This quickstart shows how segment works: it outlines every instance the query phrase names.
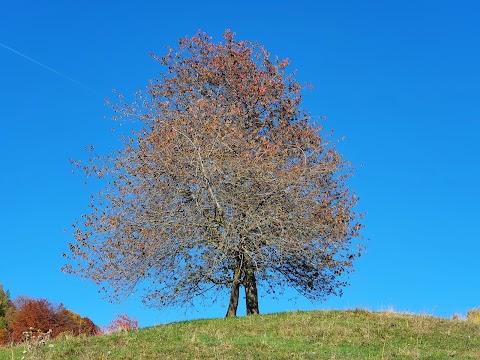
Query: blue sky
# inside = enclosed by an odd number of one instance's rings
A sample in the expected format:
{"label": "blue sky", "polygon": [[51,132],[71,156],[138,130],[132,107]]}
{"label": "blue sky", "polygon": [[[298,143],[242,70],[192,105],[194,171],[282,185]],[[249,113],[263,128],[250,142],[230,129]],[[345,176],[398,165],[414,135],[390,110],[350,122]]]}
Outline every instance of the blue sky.
{"label": "blue sky", "polygon": [[[145,87],[161,68],[147,55],[151,51],[162,55],[166,46],[175,46],[178,38],[202,29],[219,41],[225,28],[233,29],[239,39],[257,40],[273,54],[290,59],[300,82],[310,81],[316,89],[305,94],[303,106],[314,115],[326,115],[325,128],[334,128],[336,137],[347,137],[338,148],[358,168],[351,184],[361,198],[359,209],[367,212],[365,233],[368,249],[358,262],[342,298],[330,298],[322,303],[311,303],[301,298],[295,301],[260,298],[261,312],[361,307],[377,310],[388,308],[447,317],[480,306],[479,234],[480,76],[480,3],[473,1],[321,1],[163,2],[157,1],[41,2],[20,0],[1,3],[0,12],[0,72],[0,158],[2,201],[0,208],[0,281],[13,297],[21,294],[61,303],[102,326],[117,314],[127,312],[145,326],[199,317],[223,317],[228,299],[213,306],[199,307],[187,312],[176,309],[145,309],[135,297],[122,304],[108,304],[91,284],[60,272],[63,253],[72,239],[71,225],[87,208],[91,188],[84,186],[81,175],[72,175],[68,159],[84,158],[83,148],[93,143],[101,152],[113,149],[118,133],[110,133],[109,111],[103,104],[103,97],[112,97],[112,87],[126,94]],[[5,45],[33,59],[36,63],[8,49]]]}

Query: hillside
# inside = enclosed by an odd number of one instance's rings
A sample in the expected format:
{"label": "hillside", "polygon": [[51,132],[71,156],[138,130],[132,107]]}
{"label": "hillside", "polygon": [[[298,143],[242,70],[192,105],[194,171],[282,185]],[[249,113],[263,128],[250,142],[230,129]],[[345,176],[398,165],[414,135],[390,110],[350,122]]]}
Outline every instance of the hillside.
{"label": "hillside", "polygon": [[480,359],[480,325],[464,321],[388,312],[379,313],[362,310],[336,311],[293,312],[237,318],[189,321],[103,336],[78,338],[52,341],[45,346],[34,347],[29,350],[24,346],[0,349],[0,359],[51,359],[202,359],[206,358],[219,359],[400,359]]}

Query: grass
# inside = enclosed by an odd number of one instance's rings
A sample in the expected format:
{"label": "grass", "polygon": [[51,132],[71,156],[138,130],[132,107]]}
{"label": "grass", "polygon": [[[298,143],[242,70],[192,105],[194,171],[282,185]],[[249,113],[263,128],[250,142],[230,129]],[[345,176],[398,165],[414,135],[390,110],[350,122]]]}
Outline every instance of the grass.
{"label": "grass", "polygon": [[0,349],[0,359],[96,359],[321,359],[480,359],[480,325],[465,321],[387,312],[371,312],[364,310],[293,312],[237,318],[202,320],[174,323],[150,328],[95,337],[74,338],[66,340],[53,340],[45,346],[39,346],[28,349],[24,346]]}

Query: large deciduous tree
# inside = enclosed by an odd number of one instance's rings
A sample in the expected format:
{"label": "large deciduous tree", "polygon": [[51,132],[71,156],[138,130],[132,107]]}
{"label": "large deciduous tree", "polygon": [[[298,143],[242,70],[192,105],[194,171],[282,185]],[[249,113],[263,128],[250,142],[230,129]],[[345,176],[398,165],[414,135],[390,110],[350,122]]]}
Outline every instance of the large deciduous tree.
{"label": "large deciduous tree", "polygon": [[257,287],[271,294],[290,286],[310,299],[320,299],[330,294],[340,294],[353,260],[361,254],[362,245],[354,242],[359,238],[360,216],[353,210],[358,199],[345,183],[353,170],[323,134],[317,121],[300,107],[302,86],[286,70],[290,61],[272,59],[267,51],[256,43],[235,40],[233,32],[225,31],[223,42],[215,43],[204,32],[179,40],[179,47],[162,57],[152,56],[167,69],[151,82],[146,92],[137,92],[135,102],[129,103],[120,96],[119,102],[113,105],[116,120],[136,119],[132,135],[124,136],[122,145],[113,155],[102,157],[92,153],[88,164],[76,162],[87,174],[103,178],[108,185],[92,198],[91,210],[76,227],[76,241],[70,245],[69,261],[64,271],[92,279],[115,299],[120,299],[136,290],[141,290],[144,301],[153,306],[188,304],[197,297],[208,294],[214,300],[222,289],[231,292],[227,316],[236,316],[240,287],[244,286],[247,314],[259,314]]}

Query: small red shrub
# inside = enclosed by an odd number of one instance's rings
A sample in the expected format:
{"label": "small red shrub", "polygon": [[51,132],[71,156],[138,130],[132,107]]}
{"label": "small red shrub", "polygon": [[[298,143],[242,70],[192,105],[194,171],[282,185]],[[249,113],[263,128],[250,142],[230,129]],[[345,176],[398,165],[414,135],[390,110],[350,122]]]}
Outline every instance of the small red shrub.
{"label": "small red shrub", "polygon": [[108,326],[102,329],[102,333],[113,333],[121,331],[135,330],[139,329],[139,324],[137,318],[133,319],[128,316],[130,315],[126,314],[117,314],[117,317],[112,320]]}

